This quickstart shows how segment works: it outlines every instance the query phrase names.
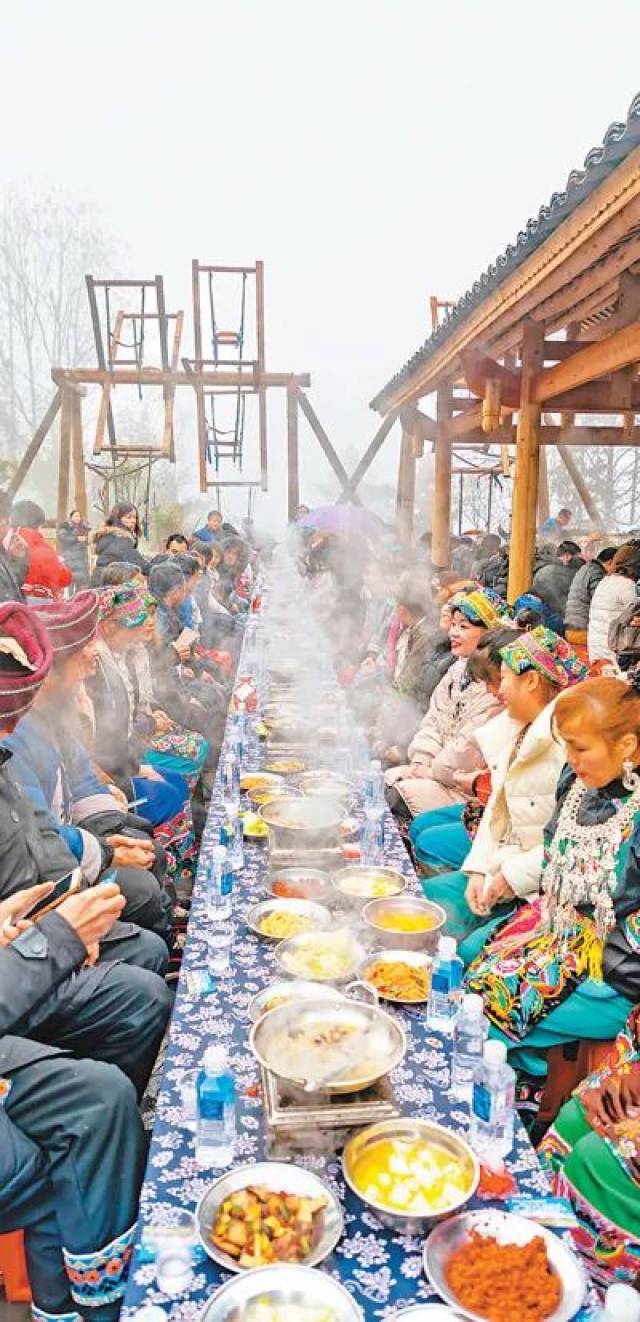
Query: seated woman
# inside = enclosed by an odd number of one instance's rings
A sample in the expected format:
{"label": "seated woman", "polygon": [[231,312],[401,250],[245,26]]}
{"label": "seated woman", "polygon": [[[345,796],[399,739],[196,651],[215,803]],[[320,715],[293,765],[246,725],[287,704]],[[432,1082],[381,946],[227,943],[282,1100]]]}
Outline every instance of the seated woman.
{"label": "seated woman", "polygon": [[431,604],[427,586],[415,575],[408,574],[403,576],[396,595],[396,613],[402,627],[398,640],[396,662],[391,681],[373,689],[372,697],[376,708],[371,736],[372,745],[376,754],[388,761],[387,753],[396,751],[394,747],[406,747],[419,721],[426,710],[435,684],[427,691],[427,659],[431,650]]}
{"label": "seated woman", "polygon": [[466,977],[467,989],[482,994],[492,1034],[507,1042],[513,1066],[540,1080],[547,1073],[546,1052],[551,1046],[580,1039],[609,1040],[620,1031],[634,1003],[640,999],[640,780],[634,769],[640,762],[640,695],[634,685],[617,678],[592,678],[572,688],[557,698],[553,724],[566,749],[568,765],[558,784],[556,811],[547,829],[541,896],[508,918],[469,967]]}
{"label": "seated woman", "polygon": [[[478,746],[478,766],[469,772],[457,771],[453,773],[456,785],[467,797],[465,801],[420,813],[413,819],[409,831],[412,853],[420,871],[428,876],[460,868],[469,852],[471,839],[475,837],[481,814],[487,803],[491,788],[491,779],[477,735],[486,727],[482,727],[471,736],[470,742]],[[488,691],[499,697],[502,662],[501,649],[513,641],[515,633],[511,627],[489,629],[467,661],[467,672],[471,680],[485,684]]]}
{"label": "seated woman", "polygon": [[492,778],[492,792],[476,835],[460,871],[424,881],[425,894],[447,910],[447,930],[463,943],[460,952],[466,962],[474,958],[493,930],[520,902],[537,897],[543,860],[543,832],[553,810],[557,785],[566,756],[553,731],[553,703],[563,689],[586,678],[587,671],[565,640],[541,626],[501,648],[502,663],[500,692],[506,711],[476,732],[475,738]]}
{"label": "seated woman", "polygon": [[615,1280],[636,1281],[640,1265],[640,1006],[635,1007],[603,1066],[583,1082],[560,1111],[552,1128],[548,1131],[539,1148],[541,1159],[553,1171],[553,1193],[570,1200],[578,1222],[570,1233],[592,1279],[605,1288]]}
{"label": "seated woman", "polygon": [[406,822],[420,812],[464,801],[464,795],[453,779],[456,770],[470,770],[479,764],[478,749],[470,746],[470,735],[500,710],[498,700],[487,688],[485,683],[472,680],[467,673],[467,661],[487,631],[508,619],[508,606],[489,589],[478,589],[454,596],[449,603],[452,613],[449,635],[452,653],[457,659],[434,690],[427,712],[409,747],[409,764],[394,768],[386,774],[388,802],[399,821]]}
{"label": "seated woman", "polygon": [[147,608],[142,597],[126,585],[120,588],[104,589],[100,596],[100,618],[97,666],[95,674],[87,680],[85,686],[90,702],[89,721],[92,726],[91,751],[97,765],[132,801],[154,828],[154,836],[165,850],[172,879],[189,870],[196,853],[192,825],[188,786],[184,776],[166,769],[162,775],[150,765],[141,761],[142,747],[135,730],[136,703],[135,692],[127,662],[130,650],[141,642],[148,616]]}

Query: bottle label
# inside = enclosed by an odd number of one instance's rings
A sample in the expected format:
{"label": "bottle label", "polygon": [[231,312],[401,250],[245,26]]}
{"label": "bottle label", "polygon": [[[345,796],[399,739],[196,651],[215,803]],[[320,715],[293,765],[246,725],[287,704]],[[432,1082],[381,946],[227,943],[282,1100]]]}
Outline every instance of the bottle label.
{"label": "bottle label", "polygon": [[222,1123],[224,1119],[224,1104],[223,1100],[201,1095],[199,1101],[199,1112],[200,1118],[208,1122],[213,1122]]}
{"label": "bottle label", "polygon": [[434,970],[432,974],[432,990],[441,995],[446,997],[450,994],[451,987],[450,968],[446,965],[442,965]]}
{"label": "bottle label", "polygon": [[492,1118],[492,1098],[490,1090],[483,1083],[475,1082],[473,1086],[472,1101],[472,1109],[473,1113],[482,1123],[489,1124]]}
{"label": "bottle label", "polygon": [[231,896],[233,883],[233,872],[230,870],[226,870],[222,873],[220,885],[220,892],[223,897]]}

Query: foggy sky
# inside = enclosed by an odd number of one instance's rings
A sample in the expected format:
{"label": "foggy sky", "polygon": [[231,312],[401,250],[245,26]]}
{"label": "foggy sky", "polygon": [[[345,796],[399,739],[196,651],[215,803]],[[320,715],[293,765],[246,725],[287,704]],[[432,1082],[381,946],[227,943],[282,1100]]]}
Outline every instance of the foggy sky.
{"label": "foggy sky", "polygon": [[[265,259],[268,363],[272,370],[311,371],[311,398],[338,451],[352,462],[376,430],[368,400],[422,342],[428,329],[428,296],[459,297],[584,157],[613,119],[623,119],[640,83],[637,56],[640,16],[637,0],[545,0],[518,6],[503,0],[199,0],[113,0],[108,4],[25,0],[3,7],[2,133],[0,167],[2,183],[55,184],[98,202],[106,228],[126,244],[128,275],[164,273],[169,307],[190,306],[190,260],[233,262]],[[324,463],[306,426],[301,427],[303,499],[314,497],[314,474],[324,475]],[[270,404],[274,467],[280,467],[284,398]],[[285,475],[273,473],[273,491],[262,512],[283,506]],[[381,478],[396,471],[397,440],[373,470]]]}

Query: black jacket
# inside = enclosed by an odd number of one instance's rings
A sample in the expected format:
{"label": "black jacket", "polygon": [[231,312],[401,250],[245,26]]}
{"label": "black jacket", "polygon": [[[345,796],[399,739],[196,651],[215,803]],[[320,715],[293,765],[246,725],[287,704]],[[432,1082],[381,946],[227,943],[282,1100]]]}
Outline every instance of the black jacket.
{"label": "black jacket", "polygon": [[94,533],[91,539],[96,553],[95,571],[93,577],[94,583],[98,583],[100,571],[108,565],[115,562],[135,565],[146,575],[149,570],[150,562],[137,550],[137,538],[125,528],[117,526],[107,526]]}
{"label": "black jacket", "polygon": [[26,575],[28,567],[28,557],[22,561],[10,555],[4,548],[0,546],[0,601],[14,601],[25,602],[25,597],[21,587]]}
{"label": "black jacket", "polygon": [[574,556],[566,565],[561,559],[555,559],[542,566],[534,575],[532,586],[532,591],[536,594],[564,620],[569,593],[573,580],[578,572],[585,564],[581,556]]}
{"label": "black jacket", "polygon": [[88,544],[89,525],[84,523],[77,527],[70,522],[64,522],[58,527],[57,542],[58,551],[73,574],[75,579],[83,584],[89,581],[89,567]]}

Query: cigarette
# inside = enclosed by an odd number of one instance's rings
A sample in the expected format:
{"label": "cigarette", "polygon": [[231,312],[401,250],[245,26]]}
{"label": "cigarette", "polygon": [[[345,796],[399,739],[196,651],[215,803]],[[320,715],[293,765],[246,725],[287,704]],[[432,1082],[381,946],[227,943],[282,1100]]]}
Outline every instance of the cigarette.
{"label": "cigarette", "polygon": [[128,809],[132,809],[141,805],[148,803],[148,797],[140,797],[128,802],[127,805]]}

